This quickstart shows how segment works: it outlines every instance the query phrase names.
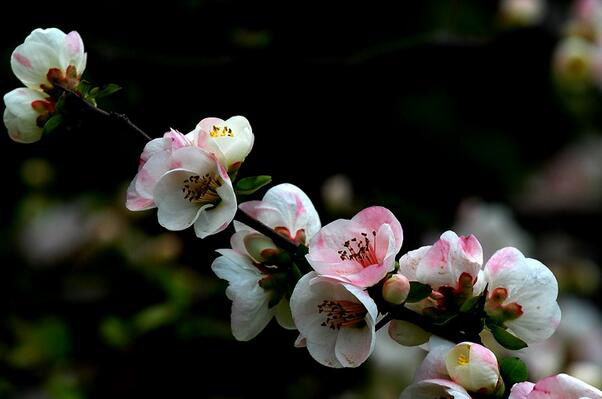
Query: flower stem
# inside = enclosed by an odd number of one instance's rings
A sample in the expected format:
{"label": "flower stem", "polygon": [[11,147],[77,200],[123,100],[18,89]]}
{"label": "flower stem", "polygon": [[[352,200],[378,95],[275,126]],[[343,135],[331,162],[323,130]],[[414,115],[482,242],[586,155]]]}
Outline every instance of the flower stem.
{"label": "flower stem", "polygon": [[62,91],[66,95],[76,99],[90,111],[94,112],[102,116],[110,118],[118,121],[126,125],[140,134],[149,141],[153,139],[140,128],[136,125],[124,114],[117,113],[112,111],[107,111],[95,106],[87,101],[80,94],[73,90],[58,84],[53,85]]}

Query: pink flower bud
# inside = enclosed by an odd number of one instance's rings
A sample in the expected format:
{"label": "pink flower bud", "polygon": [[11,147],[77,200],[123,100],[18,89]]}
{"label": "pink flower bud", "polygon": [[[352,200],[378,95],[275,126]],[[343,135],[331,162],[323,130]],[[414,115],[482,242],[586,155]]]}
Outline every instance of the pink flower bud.
{"label": "pink flower bud", "polygon": [[410,289],[410,283],[407,277],[403,275],[399,274],[395,274],[386,280],[383,286],[383,298],[388,302],[397,305],[401,305],[406,299],[409,293]]}

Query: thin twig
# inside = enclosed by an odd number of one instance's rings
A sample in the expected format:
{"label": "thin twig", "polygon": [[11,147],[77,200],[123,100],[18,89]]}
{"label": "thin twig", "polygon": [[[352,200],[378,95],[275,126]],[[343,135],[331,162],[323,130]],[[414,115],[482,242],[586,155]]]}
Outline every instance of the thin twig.
{"label": "thin twig", "polygon": [[63,91],[65,94],[77,99],[83,105],[89,110],[98,114],[102,116],[117,120],[123,123],[140,134],[148,140],[152,140],[151,136],[150,136],[137,126],[124,114],[117,113],[112,111],[107,111],[95,106],[87,101],[78,93],[73,90],[59,84],[55,84],[54,86]]}

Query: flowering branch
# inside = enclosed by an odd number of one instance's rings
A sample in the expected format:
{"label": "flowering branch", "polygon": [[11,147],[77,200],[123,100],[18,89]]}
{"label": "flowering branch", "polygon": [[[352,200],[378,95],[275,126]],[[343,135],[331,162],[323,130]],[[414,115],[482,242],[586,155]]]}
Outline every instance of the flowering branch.
{"label": "flowering branch", "polygon": [[[526,367],[517,359],[498,361],[492,351],[481,345],[480,333],[486,330],[506,349],[517,350],[551,337],[559,323],[558,284],[552,272],[543,264],[510,247],[500,249],[484,264],[482,246],[474,235],[460,236],[448,230],[434,243],[406,253],[396,262],[404,237],[401,223],[389,209],[375,206],[364,209],[349,220],[340,219],[323,226],[310,198],[299,187],[286,183],[269,188],[262,199],[240,203],[238,196],[252,194],[272,180],[269,176],[255,176],[232,183],[255,142],[249,121],[241,115],[227,119],[205,118],[187,135],[173,130],[154,140],[125,115],[97,108],[95,100],[119,89],[115,84],[93,89],[80,78],[87,61],[78,32],[66,34],[55,28],[35,30],[11,56],[12,69],[25,86],[6,94],[4,121],[12,140],[31,144],[60,124],[67,97],[75,98],[81,106],[74,112],[86,110],[118,121],[149,140],[142,151],[138,171],[128,189],[126,207],[134,212],[156,208],[159,223],[169,230],[179,231],[192,227],[200,239],[222,232],[232,223],[235,231],[230,240],[231,248],[216,249],[220,256],[210,265],[215,274],[229,283],[226,295],[232,302],[231,324],[234,338],[245,341],[256,337],[274,317],[283,328],[299,330],[296,346],[306,347],[313,359],[329,367],[357,367],[367,360],[375,347],[376,331],[389,323],[389,335],[401,345],[414,346],[428,342],[432,333],[458,345],[431,343],[430,352],[417,374],[416,381],[402,393],[401,399],[450,397],[532,399],[530,392],[556,385],[573,391],[567,399],[586,397],[602,399],[602,392],[562,375],[533,384],[526,381]],[[52,57],[40,57],[39,46],[50,49]],[[55,56],[63,68],[55,68]]]}

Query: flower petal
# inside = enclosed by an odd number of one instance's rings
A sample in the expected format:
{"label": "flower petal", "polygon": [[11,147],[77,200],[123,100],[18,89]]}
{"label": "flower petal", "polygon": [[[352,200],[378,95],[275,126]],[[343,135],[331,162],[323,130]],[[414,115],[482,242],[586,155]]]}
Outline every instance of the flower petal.
{"label": "flower petal", "polygon": [[4,97],[4,102],[6,107],[3,117],[4,123],[12,140],[23,143],[32,143],[39,140],[42,136],[43,128],[37,125],[37,120],[40,115],[32,106],[32,102],[37,101],[45,101],[49,98],[42,93],[28,88],[19,88],[7,93]]}
{"label": "flower petal", "polygon": [[245,341],[252,339],[264,329],[273,316],[273,310],[269,309],[269,293],[259,286],[258,282],[263,276],[253,265],[250,258],[240,255],[230,250],[221,250],[224,255],[217,258],[211,266],[217,276],[228,281],[229,285],[226,291],[227,296],[233,301],[231,319],[233,334],[238,341]]}
{"label": "flower petal", "polygon": [[231,181],[228,179],[223,182],[221,186],[215,189],[220,198],[220,202],[215,207],[203,207],[198,216],[197,220],[194,224],[195,234],[200,238],[204,238],[224,230],[232,221],[236,213],[237,208],[236,197]]}
{"label": "flower petal", "polygon": [[363,363],[369,357],[373,350],[375,343],[374,324],[372,320],[368,319],[365,326],[361,327],[341,328],[336,341],[335,350],[336,357],[343,367],[357,367]]}
{"label": "flower petal", "polygon": [[69,64],[65,65],[62,59],[64,41],[67,34],[53,27],[48,29],[36,29],[25,39],[24,43],[18,46],[11,55],[11,66],[14,73],[24,85],[33,89],[40,89],[40,85],[44,84],[48,85],[47,75],[50,68],[56,68],[64,71]]}
{"label": "flower petal", "polygon": [[451,381],[442,379],[430,379],[428,380],[424,380],[413,384],[406,388],[401,394],[400,399],[437,399],[450,396],[455,399],[472,399],[465,389],[459,385]]}
{"label": "flower petal", "polygon": [[513,303],[520,305],[522,313],[518,318],[505,322],[509,329],[519,337],[529,343],[545,340],[551,336],[560,322],[561,312],[557,302],[558,286],[556,279],[551,271],[544,265],[535,259],[525,258],[521,252],[515,248],[509,247],[497,251],[487,263],[484,270],[490,293],[499,287],[507,290],[507,296],[502,305]]}
{"label": "flower petal", "polygon": [[391,211],[386,208],[378,206],[375,206],[364,209],[354,216],[351,220],[365,227],[369,230],[378,231],[383,224],[388,224],[393,232],[395,245],[392,247],[396,255],[399,252],[401,248],[403,240],[403,233],[401,225],[397,218],[393,214]]}
{"label": "flower petal", "polygon": [[176,231],[185,229],[191,226],[197,219],[200,213],[205,209],[214,206],[210,204],[206,204],[201,207],[186,199],[182,193],[182,188],[183,182],[192,176],[196,176],[197,173],[189,170],[181,169],[174,169],[164,174],[159,180],[155,186],[153,196],[155,202],[158,208],[158,216],[159,224],[167,229]]}

